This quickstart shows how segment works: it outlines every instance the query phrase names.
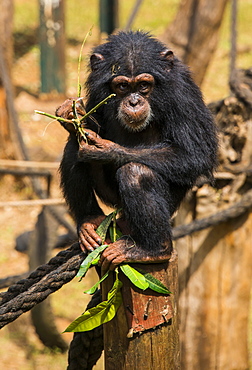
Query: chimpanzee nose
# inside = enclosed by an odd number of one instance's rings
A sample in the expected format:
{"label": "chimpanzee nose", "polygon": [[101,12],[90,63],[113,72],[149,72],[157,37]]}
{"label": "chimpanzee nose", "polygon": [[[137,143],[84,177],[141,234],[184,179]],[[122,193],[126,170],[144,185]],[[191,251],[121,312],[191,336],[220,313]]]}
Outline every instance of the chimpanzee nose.
{"label": "chimpanzee nose", "polygon": [[137,94],[131,94],[129,101],[130,106],[134,107],[138,104],[140,99],[139,100],[139,95]]}

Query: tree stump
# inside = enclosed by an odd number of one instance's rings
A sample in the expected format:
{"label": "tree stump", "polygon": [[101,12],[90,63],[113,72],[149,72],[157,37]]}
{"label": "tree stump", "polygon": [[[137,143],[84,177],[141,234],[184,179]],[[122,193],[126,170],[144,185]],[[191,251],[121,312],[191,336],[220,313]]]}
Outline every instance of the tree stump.
{"label": "tree stump", "polygon": [[[122,293],[123,299],[123,303],[119,309],[115,318],[104,325],[105,370],[151,370],[155,369],[164,370],[174,370],[180,368],[179,347],[178,314],[177,300],[178,296],[178,275],[177,268],[178,260],[176,251],[173,251],[171,258],[166,264],[135,264],[133,266],[151,274],[158,279],[173,293],[168,296],[160,295],[150,290],[142,291],[135,287],[126,276],[121,273],[119,278],[123,283]],[[110,279],[106,279],[102,287],[104,298],[112,285],[113,281],[112,275]]]}

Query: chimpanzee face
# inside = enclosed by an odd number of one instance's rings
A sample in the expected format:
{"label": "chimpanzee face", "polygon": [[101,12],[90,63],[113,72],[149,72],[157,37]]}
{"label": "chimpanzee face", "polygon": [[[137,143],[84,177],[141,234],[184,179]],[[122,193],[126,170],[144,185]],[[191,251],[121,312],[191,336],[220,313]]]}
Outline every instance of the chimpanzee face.
{"label": "chimpanzee face", "polygon": [[131,131],[141,131],[147,126],[151,119],[152,115],[151,108],[149,102],[149,98],[151,94],[154,87],[154,77],[147,73],[143,73],[135,77],[117,76],[112,80],[111,86],[112,90],[120,100],[120,103],[118,109],[118,118],[121,124],[127,129]]}
{"label": "chimpanzee face", "polygon": [[[126,53],[123,58],[119,56],[111,50],[108,42],[106,50],[105,48],[106,44],[102,45],[103,53],[92,53],[90,60],[90,64],[94,80],[98,90],[99,88],[98,81],[102,81],[100,86],[109,86],[109,90],[107,90],[107,95],[111,92],[116,94],[117,100],[115,115],[121,125],[127,130],[131,132],[139,132],[144,130],[150,123],[154,116],[151,107],[151,95],[155,93],[156,88],[154,75],[148,71],[144,73],[144,69],[149,70],[148,63],[143,63],[148,54],[146,56],[146,51],[138,52],[134,48]],[[160,65],[161,70],[164,74],[169,72],[173,62],[173,52],[165,48],[157,52],[156,57]],[[142,60],[141,69],[136,61]],[[106,82],[106,75],[108,78]]]}

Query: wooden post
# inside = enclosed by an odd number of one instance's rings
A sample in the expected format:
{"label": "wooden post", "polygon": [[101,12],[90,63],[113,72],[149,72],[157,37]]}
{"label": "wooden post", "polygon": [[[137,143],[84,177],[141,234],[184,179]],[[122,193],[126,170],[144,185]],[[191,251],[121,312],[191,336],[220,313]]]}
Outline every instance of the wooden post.
{"label": "wooden post", "polygon": [[[132,285],[128,278],[123,275],[119,277],[123,284],[122,292],[123,298],[123,304],[119,309],[115,318],[104,326],[105,370],[176,370],[180,368],[179,349],[178,314],[177,300],[178,294],[178,276],[177,267],[178,261],[177,254],[174,250],[170,261],[165,264],[156,264],[142,265],[135,266],[150,273],[156,278],[160,280],[173,293],[169,296],[159,295],[149,289],[143,292]],[[110,280],[106,279],[102,288],[105,297],[112,285],[112,276]]]}
{"label": "wooden post", "polygon": [[64,18],[64,0],[60,0],[52,1],[54,0],[44,1],[40,0],[40,26],[39,30],[40,40],[40,47],[41,85],[41,93],[50,93],[54,92],[64,94],[65,92],[65,49],[64,51],[65,43]]}

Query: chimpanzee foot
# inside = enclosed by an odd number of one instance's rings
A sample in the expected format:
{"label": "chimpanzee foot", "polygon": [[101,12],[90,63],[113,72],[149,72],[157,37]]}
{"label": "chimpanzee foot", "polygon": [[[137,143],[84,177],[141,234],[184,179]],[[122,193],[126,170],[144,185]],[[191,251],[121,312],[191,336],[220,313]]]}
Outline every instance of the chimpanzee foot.
{"label": "chimpanzee foot", "polygon": [[170,259],[172,250],[172,246],[170,242],[167,242],[167,245],[164,245],[163,250],[158,256],[148,254],[148,251],[144,250],[138,246],[130,236],[125,236],[119,240],[109,245],[103,252],[100,259],[99,265],[101,266],[103,271],[114,270],[116,266],[122,263],[161,263],[166,261]]}

